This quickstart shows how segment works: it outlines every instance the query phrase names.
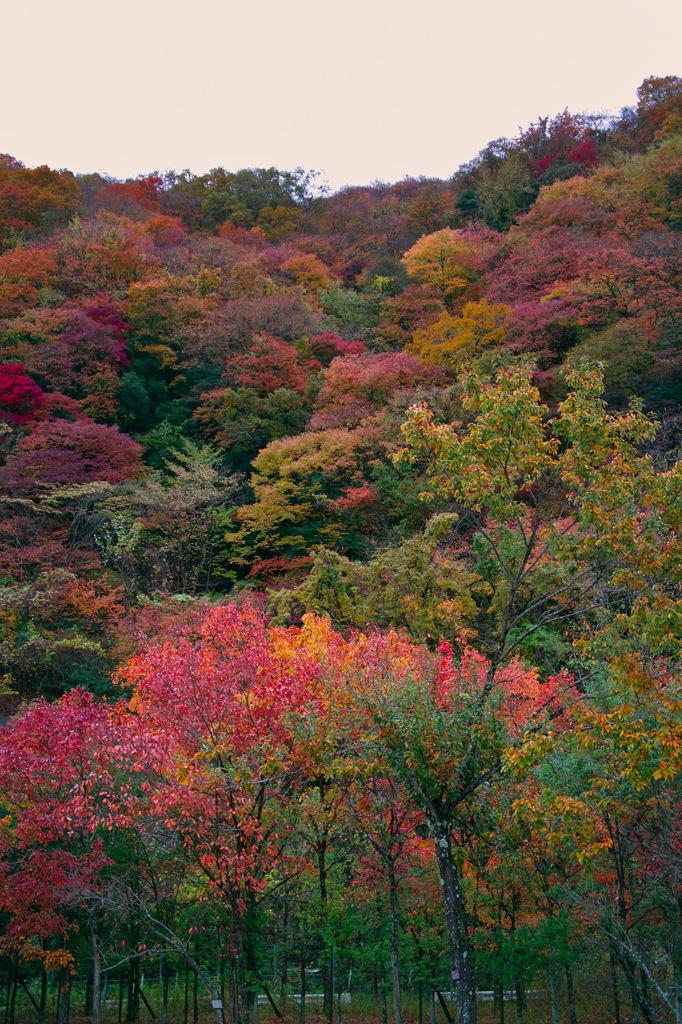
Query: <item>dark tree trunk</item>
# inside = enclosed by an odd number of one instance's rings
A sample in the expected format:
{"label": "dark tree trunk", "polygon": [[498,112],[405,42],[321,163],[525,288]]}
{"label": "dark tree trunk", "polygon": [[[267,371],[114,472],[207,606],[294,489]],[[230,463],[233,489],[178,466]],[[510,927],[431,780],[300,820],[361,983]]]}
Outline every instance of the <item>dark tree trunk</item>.
{"label": "dark tree trunk", "polygon": [[48,986],[48,978],[47,973],[43,967],[41,974],[41,981],[40,996],[39,1011],[38,1015],[41,1023],[45,1020]]}
{"label": "dark tree trunk", "polygon": [[91,1010],[92,1024],[100,1024],[101,988],[101,962],[98,933],[94,915],[92,915],[90,921],[90,933],[93,961],[93,966],[91,984]]}
{"label": "dark tree trunk", "polygon": [[305,962],[302,958],[300,969],[301,978],[300,985],[301,990],[300,995],[300,1024],[305,1024],[306,1012],[306,981]]}
{"label": "dark tree trunk", "polygon": [[523,1024],[524,996],[523,985],[521,981],[517,980],[515,984],[516,1006],[516,1018],[517,1024]]}
{"label": "dark tree trunk", "polygon": [[326,839],[322,839],[318,844],[318,863],[321,909],[321,927],[323,942],[323,957],[321,967],[321,977],[323,988],[323,1011],[331,1021],[332,1007],[332,995],[331,972],[326,949],[326,928],[328,896],[326,855],[327,845]]}
{"label": "dark tree trunk", "polygon": [[18,975],[19,971],[17,962],[12,960],[11,988],[10,989],[8,1015],[7,1015],[9,1024],[14,1024],[15,1018],[15,1011],[16,997],[18,982]]}
{"label": "dark tree trunk", "polygon": [[549,968],[550,988],[551,1006],[552,1024],[560,1024],[560,1020],[558,994],[558,973],[554,948],[551,951]]}
{"label": "dark tree trunk", "polygon": [[447,824],[432,820],[432,825],[436,856],[442,885],[445,918],[453,965],[458,975],[457,994],[458,1024],[476,1024],[477,1018],[476,989],[471,951],[467,929],[465,904],[459,877],[452,856],[450,829]]}
{"label": "dark tree trunk", "polygon": [[393,1011],[395,1024],[403,1024],[401,1001],[399,954],[399,913],[397,887],[397,881],[395,872],[392,867],[389,872],[391,915],[390,948],[390,954],[392,985]]}
{"label": "dark tree trunk", "polygon": [[570,1024],[577,1024],[577,1020],[573,982],[573,974],[570,966],[566,966],[565,970],[566,976],[567,989],[569,1008]]}
{"label": "dark tree trunk", "polygon": [[70,974],[67,978],[65,983],[62,987],[58,1018],[58,1024],[68,1024],[69,1018],[70,1003],[72,980]]}
{"label": "dark tree trunk", "polygon": [[615,1018],[615,1024],[621,1024],[620,1007],[616,959],[613,950],[611,950],[610,955],[611,978],[612,984],[612,991],[614,1004]]}

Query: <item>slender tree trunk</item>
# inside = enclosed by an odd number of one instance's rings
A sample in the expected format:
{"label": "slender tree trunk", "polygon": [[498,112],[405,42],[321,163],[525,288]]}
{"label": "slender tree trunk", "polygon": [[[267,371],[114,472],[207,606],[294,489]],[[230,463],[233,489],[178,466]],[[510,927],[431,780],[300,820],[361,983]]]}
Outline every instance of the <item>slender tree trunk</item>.
{"label": "slender tree trunk", "polygon": [[300,1024],[305,1024],[306,1012],[306,981],[305,960],[301,958],[300,975]]}
{"label": "slender tree trunk", "polygon": [[250,1016],[250,1010],[248,998],[246,972],[245,953],[242,930],[240,926],[237,931],[237,945],[236,968],[238,1015],[239,1024],[249,1024]]}
{"label": "slender tree trunk", "polygon": [[[319,841],[317,845],[321,912],[321,928],[323,939],[323,958],[321,966],[321,977],[323,988],[323,1012],[327,1014],[330,1020],[332,1011],[332,991],[330,966],[326,949],[326,929],[328,896],[326,855],[327,844],[326,837]],[[323,800],[323,794],[321,790],[321,800]]]}
{"label": "slender tree trunk", "polygon": [[618,988],[618,982],[616,960],[613,950],[610,950],[610,961],[612,988],[615,1016],[615,1024],[621,1024],[620,1008],[620,1004]]}
{"label": "slender tree trunk", "polygon": [[19,970],[17,961],[13,959],[12,964],[13,969],[12,973],[11,992],[9,1002],[9,1007],[8,1018],[9,1024],[14,1024],[15,1018],[15,1009]]}
{"label": "slender tree trunk", "polygon": [[338,968],[337,971],[337,984],[336,1003],[337,1009],[336,1024],[341,1024],[341,1002],[343,983],[342,969]]}
{"label": "slender tree trunk", "polygon": [[11,964],[8,964],[7,973],[7,979],[5,997],[4,1017],[4,1021],[7,1022],[9,1018],[9,1007],[11,995]]}
{"label": "slender tree trunk", "polygon": [[567,965],[565,969],[567,988],[568,1000],[569,1008],[570,1024],[577,1024],[577,1019],[575,1001],[573,982],[573,975],[571,967]]}
{"label": "slender tree trunk", "polygon": [[[60,1015],[62,995],[62,970],[60,969],[57,975],[57,992],[56,1005],[55,1024],[59,1024],[60,1019]],[[8,991],[8,1007],[9,1005],[9,989]]]}
{"label": "slender tree trunk", "polygon": [[162,979],[162,1024],[168,1024],[168,998],[169,976],[168,972],[164,964],[164,969]]}
{"label": "slender tree trunk", "polygon": [[231,1024],[240,1024],[237,993],[237,979],[236,964],[234,960],[230,964],[230,1008]]}
{"label": "slender tree trunk", "polygon": [[287,898],[284,902],[284,916],[282,926],[284,937],[284,952],[280,980],[280,997],[284,998],[286,994],[288,985],[289,949],[289,942],[286,940],[289,932],[289,903]]}
{"label": "slender tree trunk", "polygon": [[46,1012],[48,985],[48,976],[46,971],[43,966],[41,973],[40,1004],[39,1002],[39,1020],[42,1024],[45,1018]]}
{"label": "slender tree trunk", "polygon": [[515,984],[516,1006],[516,1018],[517,1024],[523,1024],[524,994],[522,982],[519,978]]}
{"label": "slender tree trunk", "polygon": [[193,1024],[198,1024],[199,1017],[198,1006],[198,975],[195,970],[193,980]]}
{"label": "slender tree trunk", "polygon": [[459,878],[452,855],[450,830],[448,824],[431,819],[436,855],[442,886],[445,918],[453,965],[458,975],[457,995],[458,1013],[458,1024],[476,1024],[477,1018],[476,989],[469,939],[467,931],[464,899]]}
{"label": "slender tree trunk", "polygon": [[388,1024],[387,1004],[386,991],[386,982],[385,975],[382,975],[381,995],[382,997],[382,1024]]}
{"label": "slender tree trunk", "polygon": [[139,960],[136,958],[130,966],[128,973],[128,992],[126,1020],[129,1022],[137,1021],[139,1014]]}
{"label": "slender tree trunk", "polygon": [[551,949],[549,971],[550,988],[551,1008],[552,1024],[560,1024],[560,1020],[558,994],[558,975],[554,949]]}
{"label": "slender tree trunk", "polygon": [[401,1001],[399,954],[399,912],[397,888],[397,880],[392,866],[389,872],[391,914],[390,949],[391,974],[392,980],[393,1012],[395,1024],[403,1024]]}
{"label": "slender tree trunk", "polygon": [[93,959],[92,982],[92,1003],[91,1012],[92,1024],[100,1024],[101,990],[101,962],[99,940],[94,914],[90,915],[90,934]]}
{"label": "slender tree trunk", "polygon": [[500,980],[499,985],[499,1004],[500,1024],[505,1024],[505,995],[504,984],[503,980]]}

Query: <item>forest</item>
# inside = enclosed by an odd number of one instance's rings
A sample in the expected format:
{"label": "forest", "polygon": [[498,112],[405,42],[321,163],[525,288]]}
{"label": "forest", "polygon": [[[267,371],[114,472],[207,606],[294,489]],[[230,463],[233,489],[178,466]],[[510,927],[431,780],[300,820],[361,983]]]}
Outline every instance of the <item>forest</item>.
{"label": "forest", "polygon": [[268,168],[154,173],[125,181],[0,159],[0,1006],[5,1024],[78,1022],[386,1024],[682,1024],[682,77],[648,77],[618,117],[561,112],[491,143],[447,180],[420,178],[330,191],[315,171]]}

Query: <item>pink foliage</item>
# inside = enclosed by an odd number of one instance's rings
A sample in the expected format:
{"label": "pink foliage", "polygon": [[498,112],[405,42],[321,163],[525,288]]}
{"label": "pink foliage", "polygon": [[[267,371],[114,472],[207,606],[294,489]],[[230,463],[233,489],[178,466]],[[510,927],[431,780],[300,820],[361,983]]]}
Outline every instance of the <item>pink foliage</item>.
{"label": "pink foliage", "polygon": [[21,438],[7,459],[3,474],[14,478],[15,483],[24,489],[47,486],[80,484],[100,480],[115,484],[139,474],[142,447],[116,427],[96,423],[88,419],[81,419],[74,422],[59,420],[41,422],[29,433]]}
{"label": "pink foliage", "polygon": [[316,430],[355,425],[370,416],[397,396],[403,396],[420,383],[424,383],[433,378],[435,371],[424,366],[415,355],[403,351],[375,354],[366,352],[355,355],[341,356],[333,359],[327,371],[315,405],[315,412],[310,423],[310,429]]}
{"label": "pink foliage", "polygon": [[24,367],[20,365],[0,365],[0,418],[14,425],[25,423],[32,419],[36,410],[43,401],[43,393],[41,389],[27,374]]}

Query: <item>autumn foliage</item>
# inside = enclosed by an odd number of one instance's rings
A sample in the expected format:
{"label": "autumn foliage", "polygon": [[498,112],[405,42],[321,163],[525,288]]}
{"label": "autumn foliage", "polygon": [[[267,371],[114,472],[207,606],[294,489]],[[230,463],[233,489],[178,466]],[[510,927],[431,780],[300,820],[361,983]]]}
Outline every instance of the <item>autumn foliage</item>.
{"label": "autumn foliage", "polygon": [[146,998],[172,1020],[172,979],[187,971],[187,1016],[193,979],[217,1007],[218,1024],[251,1024],[259,993],[273,1013],[306,1018],[301,989],[319,983],[323,1011],[340,1024],[339,978],[401,1024],[428,999],[464,1024],[488,1012],[475,990],[493,993],[500,1020],[513,993],[519,1023],[534,992],[541,1020],[587,1020],[611,978],[600,1018],[661,1024],[682,1007],[680,748],[682,316],[682,80],[667,76],[643,81],[636,105],[611,118],[563,111],[491,143],[447,180],[413,178],[327,193],[314,172],[260,168],[155,174],[119,181],[0,158],[0,971],[8,1024],[27,1011],[68,1024],[69,992],[87,976],[86,1002],[96,1024],[110,1012],[102,991],[116,979],[131,1022]]}

